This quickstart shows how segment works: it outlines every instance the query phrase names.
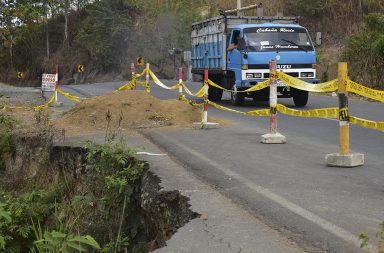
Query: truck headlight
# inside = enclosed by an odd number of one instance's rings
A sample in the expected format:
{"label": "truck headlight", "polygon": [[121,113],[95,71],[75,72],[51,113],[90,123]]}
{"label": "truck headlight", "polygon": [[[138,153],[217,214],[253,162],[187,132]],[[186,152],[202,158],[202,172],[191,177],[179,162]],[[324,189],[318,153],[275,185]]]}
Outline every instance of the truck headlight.
{"label": "truck headlight", "polygon": [[313,78],[314,77],[314,73],[312,72],[302,72],[301,75],[302,78]]}
{"label": "truck headlight", "polygon": [[255,77],[254,76],[253,73],[247,73],[246,76],[247,79],[251,79]]}
{"label": "truck headlight", "polygon": [[260,73],[246,73],[246,78],[249,79],[258,78],[262,78],[262,74]]}

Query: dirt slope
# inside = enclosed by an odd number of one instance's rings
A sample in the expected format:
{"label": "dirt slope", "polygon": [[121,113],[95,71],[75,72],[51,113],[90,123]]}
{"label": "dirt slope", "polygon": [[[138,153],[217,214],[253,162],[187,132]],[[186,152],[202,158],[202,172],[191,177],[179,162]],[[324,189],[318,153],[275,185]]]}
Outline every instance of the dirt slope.
{"label": "dirt slope", "polygon": [[115,128],[119,127],[123,129],[132,128],[144,128],[166,126],[190,127],[193,122],[199,122],[201,119],[201,109],[193,106],[184,101],[174,100],[160,100],[143,91],[127,90],[128,91],[115,92],[85,100],[78,104],[67,112],[60,118],[54,121],[56,127],[77,131],[92,130],[106,130],[109,121],[109,127]]}

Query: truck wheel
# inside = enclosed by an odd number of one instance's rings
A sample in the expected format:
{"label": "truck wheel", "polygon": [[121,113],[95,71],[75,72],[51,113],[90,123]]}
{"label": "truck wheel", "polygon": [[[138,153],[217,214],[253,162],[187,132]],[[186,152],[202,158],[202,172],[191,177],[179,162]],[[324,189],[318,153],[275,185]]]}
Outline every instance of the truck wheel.
{"label": "truck wheel", "polygon": [[[208,99],[211,101],[220,101],[222,97],[223,91],[224,90],[215,87],[209,86],[208,93]],[[221,86],[222,85],[221,80],[221,76],[217,75],[212,75],[208,78],[210,78],[210,80],[217,84]]]}
{"label": "truck wheel", "polygon": [[243,93],[239,93],[231,92],[231,104],[234,105],[239,106],[244,104],[245,97]]}
{"label": "truck wheel", "polygon": [[221,101],[223,92],[223,90],[215,87],[209,86],[208,93],[208,99],[211,101]]}
{"label": "truck wheel", "polygon": [[295,89],[292,88],[292,95],[295,106],[299,107],[303,107],[307,105],[309,95],[308,91],[306,91]]}
{"label": "truck wheel", "polygon": [[269,93],[269,88],[264,88],[264,89],[257,91],[256,90],[253,94],[253,97],[254,101],[269,101],[269,97],[270,91]]}

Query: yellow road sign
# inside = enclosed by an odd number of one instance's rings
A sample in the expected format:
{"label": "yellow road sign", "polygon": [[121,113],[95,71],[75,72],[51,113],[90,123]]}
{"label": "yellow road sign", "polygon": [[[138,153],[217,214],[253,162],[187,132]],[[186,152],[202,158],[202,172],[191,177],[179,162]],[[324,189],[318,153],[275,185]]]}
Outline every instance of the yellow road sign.
{"label": "yellow road sign", "polygon": [[19,72],[21,71],[17,72],[17,78],[19,79],[23,78],[23,72]]}
{"label": "yellow road sign", "polygon": [[84,72],[84,66],[82,65],[78,65],[78,72],[80,73]]}
{"label": "yellow road sign", "polygon": [[144,59],[143,57],[138,57],[137,60],[137,64],[141,66],[144,66],[144,62],[145,64]]}

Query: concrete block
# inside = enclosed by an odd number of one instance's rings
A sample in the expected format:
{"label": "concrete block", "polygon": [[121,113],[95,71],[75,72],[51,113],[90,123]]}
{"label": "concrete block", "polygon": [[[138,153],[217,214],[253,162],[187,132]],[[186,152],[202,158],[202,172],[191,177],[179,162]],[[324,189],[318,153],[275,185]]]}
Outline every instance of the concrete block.
{"label": "concrete block", "polygon": [[283,135],[279,133],[269,133],[261,136],[261,142],[265,144],[282,144],[286,143],[286,137]]}
{"label": "concrete block", "polygon": [[219,123],[209,122],[204,123],[202,128],[201,126],[201,122],[195,122],[194,124],[193,122],[193,127],[197,129],[216,129],[220,127]]}
{"label": "concrete block", "polygon": [[333,154],[327,154],[325,158],[327,166],[336,167],[348,167],[350,168],[364,165],[364,154],[356,153],[352,154],[344,155],[337,153]]}

